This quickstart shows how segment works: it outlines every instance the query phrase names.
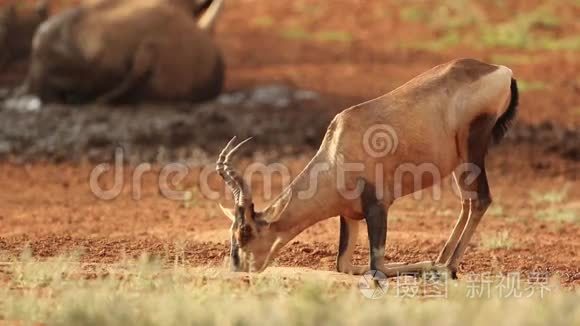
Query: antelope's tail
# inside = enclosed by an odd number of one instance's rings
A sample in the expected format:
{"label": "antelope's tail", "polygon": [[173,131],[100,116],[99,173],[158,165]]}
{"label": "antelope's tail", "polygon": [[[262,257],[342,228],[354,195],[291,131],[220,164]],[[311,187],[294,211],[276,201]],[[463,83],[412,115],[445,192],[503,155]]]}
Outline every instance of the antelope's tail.
{"label": "antelope's tail", "polygon": [[508,107],[504,113],[499,117],[494,126],[492,131],[493,139],[496,144],[502,140],[509,129],[516,115],[519,101],[519,95],[518,91],[517,82],[514,78],[512,78],[510,87],[511,91],[511,98]]}

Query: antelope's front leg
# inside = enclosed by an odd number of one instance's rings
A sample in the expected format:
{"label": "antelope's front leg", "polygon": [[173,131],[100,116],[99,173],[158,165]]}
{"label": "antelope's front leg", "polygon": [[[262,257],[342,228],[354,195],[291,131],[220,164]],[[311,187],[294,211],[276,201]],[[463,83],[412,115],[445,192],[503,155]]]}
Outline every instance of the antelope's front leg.
{"label": "antelope's front leg", "polygon": [[363,213],[367,223],[367,227],[369,242],[370,266],[370,270],[383,270],[384,266],[384,257],[387,232],[387,210],[382,202],[377,199],[375,188],[367,183],[363,188],[363,192],[361,197]]}
{"label": "antelope's front leg", "polygon": [[364,215],[367,223],[369,241],[370,259],[370,270],[376,270],[380,271],[388,277],[393,277],[407,273],[419,273],[434,268],[435,264],[431,261],[410,264],[406,263],[402,263],[384,264],[384,260],[385,246],[387,234],[387,209],[383,203],[377,199],[374,188],[366,185],[363,191],[362,198],[362,203]]}
{"label": "antelope's front leg", "polygon": [[352,257],[356,246],[360,222],[356,220],[350,219],[340,216],[340,230],[338,254],[336,263],[337,265],[337,271],[340,272],[355,275],[362,275],[369,269],[365,266],[356,266],[352,264]]}
{"label": "antelope's front leg", "polygon": [[[352,257],[356,246],[360,224],[360,221],[346,218],[342,216],[340,218],[340,231],[339,246],[337,258],[337,271],[340,272],[353,275],[361,275],[370,270],[367,264],[366,266],[360,265],[352,265]],[[414,266],[404,263],[391,263],[384,266],[386,269],[407,266]]]}

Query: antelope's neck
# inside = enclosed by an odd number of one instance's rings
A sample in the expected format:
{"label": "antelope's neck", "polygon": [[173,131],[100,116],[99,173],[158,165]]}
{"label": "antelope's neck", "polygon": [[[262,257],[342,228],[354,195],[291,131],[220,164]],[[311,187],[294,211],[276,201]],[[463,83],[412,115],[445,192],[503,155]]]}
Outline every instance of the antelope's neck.
{"label": "antelope's neck", "polygon": [[327,160],[322,160],[315,157],[292,183],[285,189],[277,200],[284,201],[290,196],[290,201],[285,210],[281,213],[280,217],[273,225],[285,243],[295,237],[304,230],[317,222],[339,215],[340,211],[340,198],[336,189],[335,178],[335,174],[332,167],[328,165]]}

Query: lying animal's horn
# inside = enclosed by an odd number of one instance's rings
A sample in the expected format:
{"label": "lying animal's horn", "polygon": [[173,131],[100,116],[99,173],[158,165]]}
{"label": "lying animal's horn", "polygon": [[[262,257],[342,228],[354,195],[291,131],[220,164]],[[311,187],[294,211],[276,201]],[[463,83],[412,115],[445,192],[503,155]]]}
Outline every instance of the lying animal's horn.
{"label": "lying animal's horn", "polygon": [[213,33],[217,19],[223,8],[225,0],[213,0],[211,4],[207,9],[198,22],[198,27],[202,30],[206,31],[210,33]]}
{"label": "lying animal's horn", "polygon": [[231,159],[233,155],[237,153],[242,146],[252,138],[249,138],[238,144],[238,145],[231,149],[236,139],[234,136],[221,152],[216,163],[216,170],[233,193],[236,205],[243,207],[247,207],[252,204],[252,196],[251,191],[241,176],[235,171],[231,165]]}

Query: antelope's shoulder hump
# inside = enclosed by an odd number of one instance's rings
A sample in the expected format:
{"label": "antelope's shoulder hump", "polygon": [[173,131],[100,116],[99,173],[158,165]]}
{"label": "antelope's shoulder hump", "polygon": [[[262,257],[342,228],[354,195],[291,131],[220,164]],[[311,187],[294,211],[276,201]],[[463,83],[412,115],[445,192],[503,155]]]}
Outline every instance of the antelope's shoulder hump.
{"label": "antelope's shoulder hump", "polygon": [[477,81],[499,69],[499,66],[485,63],[474,59],[458,59],[445,64],[442,70],[442,74],[455,81],[462,83],[468,83]]}
{"label": "antelope's shoulder hump", "polygon": [[419,98],[432,95],[438,92],[438,90],[444,89],[452,93],[459,88],[476,82],[498,70],[500,66],[489,64],[473,59],[459,59],[436,66],[417,76],[393,91],[390,95],[407,97],[412,96]]}

